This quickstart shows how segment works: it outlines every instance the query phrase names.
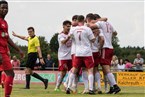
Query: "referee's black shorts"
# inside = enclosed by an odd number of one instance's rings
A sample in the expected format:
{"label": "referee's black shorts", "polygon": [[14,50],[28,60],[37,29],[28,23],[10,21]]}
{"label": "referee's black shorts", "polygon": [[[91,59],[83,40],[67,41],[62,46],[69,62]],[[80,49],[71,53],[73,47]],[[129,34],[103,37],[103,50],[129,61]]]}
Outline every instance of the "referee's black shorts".
{"label": "referee's black shorts", "polygon": [[28,58],[26,64],[26,68],[31,68],[33,70],[35,66],[37,58],[37,52],[33,52],[35,53],[30,53],[28,54]]}

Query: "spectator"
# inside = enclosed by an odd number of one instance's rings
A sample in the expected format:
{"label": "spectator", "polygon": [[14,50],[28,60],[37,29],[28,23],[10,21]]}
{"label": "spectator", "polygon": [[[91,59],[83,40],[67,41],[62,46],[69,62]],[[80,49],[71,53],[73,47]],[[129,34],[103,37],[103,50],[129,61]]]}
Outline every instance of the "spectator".
{"label": "spectator", "polygon": [[120,57],[119,62],[117,66],[118,71],[124,71],[125,67],[125,66],[124,62],[122,58],[121,59]]}
{"label": "spectator", "polygon": [[15,70],[20,70],[20,60],[16,58],[18,57],[14,56],[13,55],[11,62],[12,65]]}
{"label": "spectator", "polygon": [[143,67],[144,59],[140,56],[142,55],[138,53],[136,57],[138,57],[134,59],[135,70],[138,71],[144,72],[143,71]]}
{"label": "spectator", "polygon": [[127,71],[131,71],[133,66],[131,62],[127,59],[125,59],[125,68]]}
{"label": "spectator", "polygon": [[117,69],[118,61],[118,57],[115,55],[113,55],[111,62],[112,68],[113,66],[113,71],[117,71],[118,67]]}
{"label": "spectator", "polygon": [[54,67],[55,63],[54,63],[53,59],[52,59],[50,54],[47,54],[46,63],[45,61],[46,65],[45,63],[45,69],[49,68],[50,67]]}

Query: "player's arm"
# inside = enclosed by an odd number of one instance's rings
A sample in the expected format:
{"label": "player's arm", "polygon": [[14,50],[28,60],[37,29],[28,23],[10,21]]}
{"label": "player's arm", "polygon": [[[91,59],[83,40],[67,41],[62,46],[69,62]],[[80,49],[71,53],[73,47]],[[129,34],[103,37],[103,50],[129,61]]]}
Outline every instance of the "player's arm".
{"label": "player's arm", "polygon": [[96,39],[95,35],[93,33],[92,29],[89,28],[88,31],[88,37],[91,42],[94,43]]}
{"label": "player's arm", "polygon": [[94,38],[90,40],[92,41],[90,42],[94,43],[96,39]]}
{"label": "player's arm", "polygon": [[21,39],[28,41],[28,37],[19,35],[17,34],[13,31],[12,30],[12,35]]}
{"label": "player's arm", "polygon": [[43,66],[45,63],[43,59],[41,50],[40,46],[35,47],[37,48],[37,50],[40,61],[40,62]]}
{"label": "player's arm", "polygon": [[66,43],[71,37],[72,36],[68,36],[67,39],[62,40],[61,42],[62,44],[66,44]]}
{"label": "player's arm", "polygon": [[99,36],[99,49],[100,51],[103,47],[104,43],[104,37],[103,36]]}
{"label": "player's arm", "polygon": [[15,44],[11,39],[9,36],[8,40],[8,44],[12,47],[17,51],[18,51],[23,59],[24,55],[24,54],[22,50],[16,45]]}
{"label": "player's arm", "polygon": [[99,27],[94,23],[89,23],[86,25],[92,29],[99,29]]}
{"label": "player's arm", "polygon": [[99,21],[107,21],[109,19],[105,17],[104,18],[100,18],[96,20],[96,22]]}

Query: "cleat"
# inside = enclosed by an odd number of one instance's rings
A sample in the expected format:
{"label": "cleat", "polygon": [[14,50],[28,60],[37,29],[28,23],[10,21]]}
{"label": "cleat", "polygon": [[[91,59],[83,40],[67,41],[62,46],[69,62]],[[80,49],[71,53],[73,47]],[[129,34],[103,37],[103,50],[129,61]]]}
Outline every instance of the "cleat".
{"label": "cleat", "polygon": [[73,94],[77,94],[77,90],[76,87],[71,87],[70,89]]}
{"label": "cleat", "polygon": [[81,93],[84,94],[89,94],[89,90],[85,90]]}
{"label": "cleat", "polygon": [[109,93],[108,91],[106,94],[113,94],[114,90],[113,87],[110,87]]}
{"label": "cleat", "polygon": [[55,88],[54,91],[58,92],[62,91],[58,88]]}
{"label": "cleat", "polygon": [[102,94],[102,91],[98,91],[98,94]]}
{"label": "cleat", "polygon": [[117,86],[115,87],[114,88],[114,93],[112,94],[116,94],[122,90]]}
{"label": "cleat", "polygon": [[70,94],[71,92],[72,91],[68,88],[66,91],[66,94]]}
{"label": "cleat", "polygon": [[48,84],[48,79],[44,79],[45,90],[46,88],[47,90]]}
{"label": "cleat", "polygon": [[91,95],[95,95],[95,92],[93,90],[89,90],[89,94]]}

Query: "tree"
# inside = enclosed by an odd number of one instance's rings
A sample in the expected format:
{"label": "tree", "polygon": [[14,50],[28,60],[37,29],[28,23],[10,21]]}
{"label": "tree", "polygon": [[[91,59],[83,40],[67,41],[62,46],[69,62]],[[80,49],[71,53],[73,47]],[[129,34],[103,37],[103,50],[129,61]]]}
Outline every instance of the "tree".
{"label": "tree", "polygon": [[50,48],[51,54],[55,62],[56,66],[58,65],[58,50],[59,46],[58,39],[58,34],[60,33],[55,33],[51,39],[50,42]]}
{"label": "tree", "polygon": [[40,45],[42,53],[42,56],[46,58],[46,57],[50,50],[49,44],[46,40],[44,36],[39,36]]}
{"label": "tree", "polygon": [[120,55],[120,53],[121,49],[119,43],[118,45],[119,40],[118,37],[114,36],[112,39],[112,44],[114,48],[114,54],[118,56]]}
{"label": "tree", "polygon": [[50,47],[51,51],[57,53],[58,51],[59,46],[58,39],[57,41],[58,35],[60,33],[55,33],[51,39],[50,42]]}

